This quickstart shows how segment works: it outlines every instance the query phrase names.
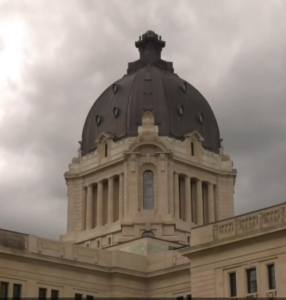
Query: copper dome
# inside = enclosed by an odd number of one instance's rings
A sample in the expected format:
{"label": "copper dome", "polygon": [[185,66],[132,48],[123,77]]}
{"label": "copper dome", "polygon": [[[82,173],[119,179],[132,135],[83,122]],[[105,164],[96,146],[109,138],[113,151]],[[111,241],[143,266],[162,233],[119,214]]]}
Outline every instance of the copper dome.
{"label": "copper dome", "polygon": [[89,112],[83,129],[81,147],[83,156],[95,150],[96,147],[95,142],[102,133],[111,133],[114,137],[114,141],[129,137],[138,135],[138,126],[141,125],[143,113],[150,110],[154,115],[155,123],[158,127],[160,136],[167,136],[182,140],[185,134],[196,130],[203,136],[204,140],[202,144],[207,150],[218,153],[220,146],[220,137],[218,125],[214,114],[210,106],[204,97],[190,84],[175,74],[174,73],[172,63],[161,60],[161,51],[165,44],[158,35],[151,31],[147,31],[135,44],[140,53],[140,59],[133,63],[129,63],[127,74],[122,78],[114,83],[105,90],[95,102]]}

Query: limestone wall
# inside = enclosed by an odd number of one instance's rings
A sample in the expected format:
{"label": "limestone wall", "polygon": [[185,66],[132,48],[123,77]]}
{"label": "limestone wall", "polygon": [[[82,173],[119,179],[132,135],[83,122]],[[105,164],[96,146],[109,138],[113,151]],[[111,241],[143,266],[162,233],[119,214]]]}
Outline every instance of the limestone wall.
{"label": "limestone wall", "polygon": [[[38,298],[38,288],[47,288],[49,298],[52,290],[58,290],[61,297],[74,298],[75,293],[79,293],[84,296],[89,295],[99,297],[151,297],[164,296],[171,297],[180,293],[190,293],[190,267],[189,260],[175,251],[162,252],[161,254],[142,255],[118,250],[111,251],[80,246],[68,243],[15,233],[18,240],[25,241],[20,248],[16,244],[10,244],[3,242],[0,246],[0,281],[9,282],[9,297],[11,297],[13,284],[17,283],[22,285],[22,297]],[[11,240],[11,236],[4,230],[0,231],[0,236],[6,236],[6,240]],[[156,244],[160,245],[160,241],[153,241]],[[14,249],[9,247],[14,245]]]}
{"label": "limestone wall", "polygon": [[[286,265],[286,204],[278,205],[225,220],[204,226],[193,228],[190,248],[180,250],[180,252],[191,260],[191,288],[193,297],[230,297],[229,273],[236,272],[237,298],[244,298],[247,296],[252,296],[247,290],[247,278],[246,273],[249,268],[256,268],[257,280],[257,291],[252,295],[259,298],[269,297],[269,292],[278,297],[283,297],[286,292],[286,287],[284,283],[285,277],[284,269]],[[270,290],[268,283],[267,265],[274,264],[276,281],[276,289]]]}

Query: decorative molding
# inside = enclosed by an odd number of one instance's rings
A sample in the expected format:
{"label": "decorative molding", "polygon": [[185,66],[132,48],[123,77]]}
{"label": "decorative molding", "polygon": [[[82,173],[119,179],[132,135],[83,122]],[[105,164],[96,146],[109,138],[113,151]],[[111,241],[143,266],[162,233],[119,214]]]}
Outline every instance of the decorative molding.
{"label": "decorative molding", "polygon": [[162,155],[161,153],[159,157],[160,165],[160,169],[163,173],[165,171],[166,163],[166,155],[162,153]]}
{"label": "decorative molding", "polygon": [[136,154],[132,154],[131,153],[130,158],[131,172],[135,172],[136,170],[136,166],[137,160],[136,162],[137,158],[136,160]]}
{"label": "decorative molding", "polygon": [[202,135],[196,130],[195,131],[189,132],[184,135],[185,138],[191,138],[193,140],[200,142],[204,141],[204,139]]}

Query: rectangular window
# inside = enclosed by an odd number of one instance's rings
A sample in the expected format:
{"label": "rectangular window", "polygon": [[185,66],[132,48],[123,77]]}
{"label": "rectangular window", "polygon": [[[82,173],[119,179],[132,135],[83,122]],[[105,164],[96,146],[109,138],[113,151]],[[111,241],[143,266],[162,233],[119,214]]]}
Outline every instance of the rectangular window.
{"label": "rectangular window", "polygon": [[86,296],[86,300],[94,300],[94,296],[88,295]]}
{"label": "rectangular window", "polygon": [[3,300],[7,300],[8,296],[8,289],[9,283],[5,282],[1,282],[0,285],[0,299]]}
{"label": "rectangular window", "polygon": [[203,208],[203,223],[204,225],[208,224],[208,216],[209,212],[208,201],[208,187],[207,183],[203,182],[202,185],[202,192]]}
{"label": "rectangular window", "polygon": [[252,268],[247,270],[247,285],[248,293],[256,293],[257,291],[257,283],[256,268]]}
{"label": "rectangular window", "polygon": [[178,297],[176,297],[176,300],[184,300],[184,297],[182,296]]}
{"label": "rectangular window", "polygon": [[39,288],[38,299],[41,300],[46,300],[47,294],[47,289],[45,288]]}
{"label": "rectangular window", "polygon": [[191,300],[192,299],[192,295],[187,295],[186,298]]}
{"label": "rectangular window", "polygon": [[51,300],[58,300],[59,296],[59,291],[57,290],[51,290]]}
{"label": "rectangular window", "polygon": [[75,300],[82,300],[82,294],[76,293],[75,296]]}
{"label": "rectangular window", "polygon": [[234,272],[230,273],[229,272],[229,276],[230,290],[230,295],[231,297],[235,297],[237,296],[236,281],[236,273]]}
{"label": "rectangular window", "polygon": [[179,218],[184,221],[185,221],[185,180],[184,176],[181,176],[180,174],[179,179]]}
{"label": "rectangular window", "polygon": [[22,285],[20,284],[13,284],[13,300],[20,300],[21,298],[21,291]]}
{"label": "rectangular window", "polygon": [[274,264],[271,264],[267,266],[268,270],[268,278],[269,290],[276,289],[276,283],[275,272],[275,268]]}
{"label": "rectangular window", "polygon": [[196,189],[197,183],[195,179],[191,179],[191,204],[192,218],[192,222],[196,224],[197,224],[197,213],[196,215],[197,207],[197,193]]}

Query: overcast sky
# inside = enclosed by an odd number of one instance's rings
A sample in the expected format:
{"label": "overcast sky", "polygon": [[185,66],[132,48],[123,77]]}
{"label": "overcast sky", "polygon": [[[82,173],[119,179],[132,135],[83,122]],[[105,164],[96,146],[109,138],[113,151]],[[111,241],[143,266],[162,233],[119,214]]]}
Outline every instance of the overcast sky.
{"label": "overcast sky", "polygon": [[66,186],[63,176],[71,159],[76,155],[85,118],[92,104],[104,89],[126,73],[127,63],[138,59],[139,55],[134,43],[142,33],[150,29],[161,35],[166,44],[161,57],[174,63],[175,73],[193,85],[207,98],[217,117],[225,150],[234,161],[238,174],[235,190],[235,213],[238,214],[276,204],[286,200],[286,50],[286,1],[212,0],[143,0],[80,0],[52,1],[1,0],[0,5],[0,228],[8,229],[52,238],[56,238],[66,231],[66,215],[67,209]]}

